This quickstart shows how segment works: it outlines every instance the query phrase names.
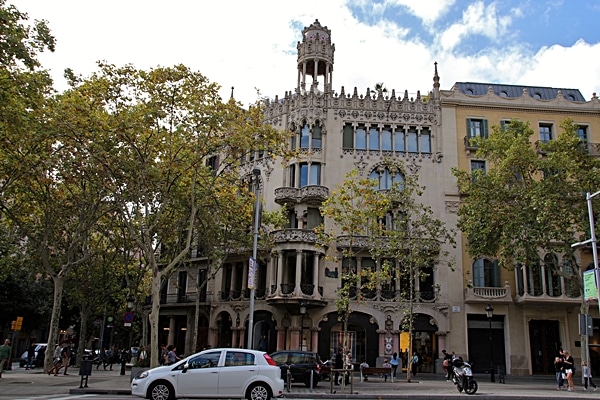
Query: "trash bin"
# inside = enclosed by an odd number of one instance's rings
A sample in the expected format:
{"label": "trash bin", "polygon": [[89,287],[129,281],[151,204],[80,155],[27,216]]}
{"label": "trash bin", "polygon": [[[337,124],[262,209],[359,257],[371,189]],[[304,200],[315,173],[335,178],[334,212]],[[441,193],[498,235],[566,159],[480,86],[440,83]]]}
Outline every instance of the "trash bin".
{"label": "trash bin", "polygon": [[92,371],[92,361],[90,360],[82,360],[80,366],[79,375],[81,376],[80,387],[81,388],[87,388],[88,386],[88,376],[91,375]]}
{"label": "trash bin", "polygon": [[79,375],[82,376],[88,376],[92,374],[92,361],[90,360],[82,360],[80,366]]}

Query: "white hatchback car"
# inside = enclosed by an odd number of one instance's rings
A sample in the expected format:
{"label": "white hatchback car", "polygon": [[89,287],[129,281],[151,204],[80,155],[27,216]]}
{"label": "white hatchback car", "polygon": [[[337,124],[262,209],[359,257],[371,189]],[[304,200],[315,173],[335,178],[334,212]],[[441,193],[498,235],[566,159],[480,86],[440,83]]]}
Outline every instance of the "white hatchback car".
{"label": "white hatchback car", "polygon": [[131,387],[133,395],[154,400],[172,400],[178,398],[235,398],[253,400],[266,400],[283,395],[284,382],[281,378],[281,370],[266,352],[252,350],[231,348],[219,348],[206,350],[188,357],[172,365],[159,367],[142,372],[132,380]]}

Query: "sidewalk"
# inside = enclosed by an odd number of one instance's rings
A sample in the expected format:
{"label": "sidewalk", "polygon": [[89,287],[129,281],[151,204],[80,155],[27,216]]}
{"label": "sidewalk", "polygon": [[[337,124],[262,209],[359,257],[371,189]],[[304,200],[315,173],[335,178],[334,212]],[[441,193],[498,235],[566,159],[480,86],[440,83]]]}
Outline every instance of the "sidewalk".
{"label": "sidewalk", "polygon": [[[369,382],[360,382],[360,376],[356,373],[352,393],[349,386],[332,386],[329,381],[320,382],[318,386],[312,390],[301,384],[293,385],[290,393],[284,393],[284,398],[305,399],[407,399],[411,398],[443,400],[470,397],[463,393],[459,393],[451,382],[446,382],[442,375],[420,374],[408,383],[405,375],[399,375],[393,383],[377,377],[370,377]],[[121,396],[130,394],[130,371],[127,370],[125,375],[120,375],[120,366],[114,366],[112,371],[93,368],[92,375],[88,377],[88,387],[80,388],[81,380],[78,369],[69,369],[69,375],[49,376],[40,369],[28,370],[18,367],[18,363],[13,363],[13,371],[5,371],[0,382],[2,395],[14,397],[41,395],[72,394],[104,394]],[[583,391],[580,375],[576,377],[575,392],[557,391],[553,376],[506,377],[506,383],[491,383],[489,375],[477,375],[476,379],[479,385],[479,389],[473,398],[500,399],[514,398],[536,400],[559,398],[600,399],[600,391]]]}

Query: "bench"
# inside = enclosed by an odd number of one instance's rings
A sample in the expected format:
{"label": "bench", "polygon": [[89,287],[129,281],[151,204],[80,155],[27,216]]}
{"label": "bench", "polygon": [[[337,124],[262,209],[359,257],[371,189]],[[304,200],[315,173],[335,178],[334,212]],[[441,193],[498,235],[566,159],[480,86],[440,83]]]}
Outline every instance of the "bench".
{"label": "bench", "polygon": [[364,381],[364,377],[368,376],[369,375],[382,375],[386,374],[390,377],[392,382],[393,382],[392,368],[390,367],[362,367],[360,368],[361,378],[361,382]]}

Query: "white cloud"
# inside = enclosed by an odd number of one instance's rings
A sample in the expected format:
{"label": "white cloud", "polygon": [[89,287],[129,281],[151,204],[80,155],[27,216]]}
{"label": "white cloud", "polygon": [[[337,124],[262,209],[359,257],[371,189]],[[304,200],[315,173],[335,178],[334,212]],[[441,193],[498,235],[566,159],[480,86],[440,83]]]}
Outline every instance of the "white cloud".
{"label": "white cloud", "polygon": [[466,8],[463,13],[461,21],[453,24],[439,35],[439,41],[442,51],[452,51],[458,47],[461,42],[469,35],[481,35],[495,42],[506,33],[507,29],[511,23],[511,16],[498,16],[494,2],[487,6],[481,1],[477,1]]}
{"label": "white cloud", "polygon": [[421,0],[388,0],[386,4],[400,6],[405,6],[414,15],[422,20],[425,25],[430,25],[446,14],[455,2],[455,0],[429,0],[425,1]]}
{"label": "white cloud", "polygon": [[[42,64],[53,71],[59,89],[65,89],[61,71],[68,66],[85,75],[96,70],[95,60],[106,60],[117,65],[131,63],[138,68],[184,64],[223,86],[221,96],[228,98],[233,85],[236,99],[248,104],[257,99],[255,88],[259,88],[262,94],[274,98],[297,88],[296,42],[301,39],[301,27],[311,25],[317,18],[332,31],[332,40],[336,47],[333,86],[338,93],[343,85],[349,94],[357,87],[360,95],[379,81],[400,96],[408,89],[410,96],[432,90],[433,62],[438,60],[442,88],[449,88],[457,81],[477,81],[579,88],[587,98],[600,89],[600,46],[579,42],[571,47],[550,46],[533,53],[523,45],[509,45],[506,39],[512,18],[519,15],[514,9],[509,16],[500,15],[493,4],[485,7],[480,0],[468,6],[459,20],[453,24],[432,44],[401,25],[401,21],[382,20],[369,24],[358,22],[347,7],[345,0],[306,0],[301,3],[284,0],[197,2],[174,0],[168,3],[156,0],[106,0],[96,3],[73,0],[12,0],[21,11],[29,12],[31,17],[48,19],[52,30],[58,41],[56,53],[43,55]],[[452,2],[435,3],[403,0],[394,0],[394,4],[406,5],[425,21],[437,21]],[[473,34],[482,35],[496,41],[496,45],[477,54],[464,54],[459,51],[461,41]],[[422,9],[420,3],[428,3],[431,10]]]}

